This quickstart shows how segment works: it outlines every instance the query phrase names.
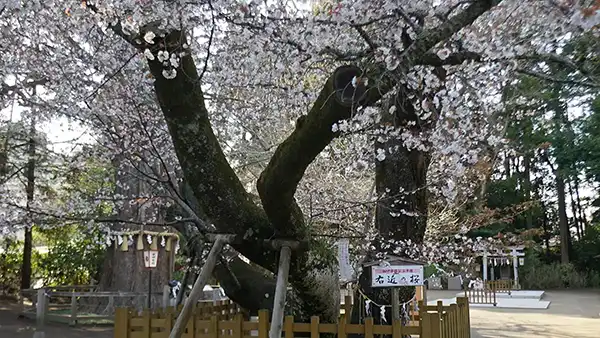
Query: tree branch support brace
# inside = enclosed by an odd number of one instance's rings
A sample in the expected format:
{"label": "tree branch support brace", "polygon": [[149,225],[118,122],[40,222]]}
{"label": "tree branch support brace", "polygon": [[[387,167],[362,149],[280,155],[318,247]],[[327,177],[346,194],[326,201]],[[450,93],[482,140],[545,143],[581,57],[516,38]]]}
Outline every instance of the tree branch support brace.
{"label": "tree branch support brace", "polygon": [[286,298],[291,255],[291,250],[289,246],[283,245],[281,249],[277,277],[272,316],[269,334],[269,338],[280,338],[281,336],[283,321]]}
{"label": "tree branch support brace", "polygon": [[[191,317],[194,307],[197,303],[205,286],[213,272],[215,266],[224,245],[235,241],[239,239],[237,235],[219,234],[208,235],[209,239],[214,239],[214,243],[187,300],[186,301],[181,312],[177,318],[174,326],[168,338],[180,338],[182,335]],[[296,241],[276,240],[266,240],[275,249],[281,249],[277,277],[276,289],[274,299],[274,305],[269,336],[272,338],[280,338],[281,336],[287,290],[289,272],[291,257],[291,250],[299,248],[301,243]]]}
{"label": "tree branch support brace", "polygon": [[169,338],[180,338],[182,335],[192,314],[193,309],[197,303],[206,284],[212,273],[220,253],[223,247],[227,242],[225,238],[218,235],[210,251],[206,261],[190,293],[189,297],[185,303],[181,312],[177,318],[174,326],[170,334]]}

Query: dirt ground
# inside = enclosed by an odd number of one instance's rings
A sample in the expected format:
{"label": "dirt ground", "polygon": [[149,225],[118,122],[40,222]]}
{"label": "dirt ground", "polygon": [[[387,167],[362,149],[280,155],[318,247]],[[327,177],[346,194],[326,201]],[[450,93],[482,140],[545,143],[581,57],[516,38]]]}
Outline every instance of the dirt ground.
{"label": "dirt ground", "polygon": [[[509,309],[470,308],[472,338],[527,338],[531,337],[540,338],[600,338],[600,290],[562,291],[547,291],[542,299],[551,301],[549,309],[539,310]],[[451,298],[457,291],[429,291],[428,300]]]}
{"label": "dirt ground", "polygon": [[[17,305],[4,301],[0,301],[0,338],[32,338],[36,330],[34,321],[29,319],[19,319],[18,314],[19,310]],[[54,324],[47,324],[44,329],[45,338],[113,338],[112,327],[99,327],[77,328],[72,328],[66,325]]]}
{"label": "dirt ground", "polygon": [[[552,302],[547,310],[527,310],[505,309],[471,308],[472,338],[600,338],[600,290],[570,291],[547,291],[544,299]],[[18,309],[15,305],[0,301],[0,338],[31,338],[35,329],[35,323],[30,320],[17,318]],[[112,329],[107,327],[71,328],[65,325],[57,325],[48,324],[44,330],[46,338],[107,338],[112,337]],[[453,291],[430,291],[428,295],[428,300],[450,298],[457,293]]]}

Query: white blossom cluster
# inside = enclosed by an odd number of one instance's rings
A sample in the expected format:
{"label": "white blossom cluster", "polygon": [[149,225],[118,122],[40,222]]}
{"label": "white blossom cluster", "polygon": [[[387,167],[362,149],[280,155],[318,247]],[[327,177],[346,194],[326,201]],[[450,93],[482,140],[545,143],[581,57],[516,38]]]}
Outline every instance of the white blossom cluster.
{"label": "white blossom cluster", "polygon": [[[117,157],[121,167],[133,179],[117,181],[122,193],[110,196],[121,209],[125,200],[143,197],[162,205],[173,203],[173,188],[180,184],[179,165],[152,86],[154,80],[148,70],[148,62],[159,62],[167,80],[181,76],[181,58],[189,52],[196,60],[213,128],[230,162],[249,191],[254,192],[255,181],[274,151],[311,107],[328,77],[337,66],[351,63],[369,71],[380,70],[423,97],[410,97],[421,121],[435,121],[433,127],[420,133],[409,132],[409,128],[380,125],[382,114],[393,114],[399,107],[381,104],[358,108],[351,118],[331,125],[332,130],[342,133],[310,165],[295,195],[309,219],[343,223],[351,227],[369,227],[370,220],[366,215],[378,197],[373,193],[374,162],[385,160],[395,149],[375,150],[372,144],[392,138],[401,139],[404,148],[430,152],[432,159],[427,178],[431,197],[451,204],[470,196],[479,183],[470,176],[472,167],[486,158],[485,148],[503,147],[502,101],[498,98],[503,87],[510,82],[518,65],[515,56],[554,51],[554,42],[568,34],[595,27],[597,15],[577,27],[577,15],[567,16],[551,1],[504,0],[460,32],[434,47],[431,54],[448,63],[454,55],[467,51],[480,54],[480,59],[440,66],[447,74],[443,84],[432,72],[435,67],[417,59],[408,70],[399,62],[406,49],[402,33],[412,40],[435,29],[467,8],[470,2],[455,0],[365,0],[319,1],[313,7],[305,1],[208,0],[200,1],[129,0],[33,0],[24,2],[6,1],[0,3],[0,82],[4,89],[9,77],[15,81],[10,90],[0,90],[0,110],[15,102],[49,119],[62,115],[94,128],[101,151],[95,155],[112,162]],[[160,44],[165,32],[173,29],[185,31],[184,49],[174,54]],[[88,207],[74,202],[51,208],[48,213],[56,215]],[[32,80],[37,82],[46,95],[31,95]],[[142,193],[128,185],[137,180],[146,182]],[[382,78],[369,78],[369,85],[379,85]],[[115,28],[120,28],[126,37],[116,35]],[[156,214],[147,221],[161,219]],[[138,173],[141,166],[151,169]]]}

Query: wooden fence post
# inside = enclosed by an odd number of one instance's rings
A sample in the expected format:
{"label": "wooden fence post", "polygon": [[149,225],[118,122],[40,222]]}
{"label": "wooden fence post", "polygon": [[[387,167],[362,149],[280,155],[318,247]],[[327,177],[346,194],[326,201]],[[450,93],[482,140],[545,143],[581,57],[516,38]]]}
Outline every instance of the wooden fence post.
{"label": "wooden fence post", "polygon": [[151,324],[152,316],[150,309],[147,309],[143,311],[143,319],[142,336],[145,338],[151,338],[152,332],[152,328]]}
{"label": "wooden fence post", "polygon": [[419,311],[420,321],[420,333],[419,337],[432,337],[432,316],[422,307],[422,303],[418,306],[420,307]]}
{"label": "wooden fence post", "polygon": [[463,337],[468,338],[470,338],[470,318],[469,303],[469,299],[467,298],[457,298],[457,302],[462,309],[462,315]]}
{"label": "wooden fence post", "polygon": [[[210,318],[209,330],[208,331],[209,337],[213,337],[218,338],[216,337],[222,336],[219,331],[219,319],[217,315],[212,315]],[[191,336],[194,337],[195,335]]]}
{"label": "wooden fence post", "polygon": [[347,314],[345,314],[341,316],[339,321],[338,324],[338,329],[337,338],[346,338],[346,326],[349,320],[347,318],[350,316]]}
{"label": "wooden fence post", "polygon": [[460,332],[461,326],[460,328],[460,324],[458,320],[458,308],[457,304],[451,304],[449,309],[447,318],[449,322],[447,326],[447,327],[450,332],[450,337],[457,337]]}
{"label": "wooden fence post", "polygon": [[365,319],[364,326],[365,333],[364,336],[366,338],[374,338],[374,332],[373,328],[374,324],[373,319],[372,317],[369,317]]}
{"label": "wooden fence post", "polygon": [[294,338],[294,333],[293,329],[294,321],[294,317],[292,316],[286,316],[285,319],[284,323],[284,327],[283,329],[285,334],[285,338]]}
{"label": "wooden fence post", "polygon": [[431,338],[438,338],[442,337],[441,327],[442,323],[443,307],[443,302],[441,301],[437,301],[436,313],[434,317],[433,316],[431,331]]}
{"label": "wooden fence post", "polygon": [[168,307],[164,309],[165,327],[165,331],[168,332],[170,332],[173,326],[173,320],[174,312],[172,307]]}
{"label": "wooden fence post", "polygon": [[268,338],[269,330],[269,311],[267,310],[259,310],[258,317],[258,337],[261,338]]}
{"label": "wooden fence post", "polygon": [[114,338],[129,338],[129,324],[130,314],[129,309],[125,308],[118,308],[115,310],[114,327]]}
{"label": "wooden fence post", "polygon": [[114,296],[112,295],[110,295],[108,301],[107,309],[114,309]]}
{"label": "wooden fence post", "polygon": [[44,325],[47,306],[46,303],[47,302],[46,297],[45,289],[38,289],[36,298],[35,302],[36,310],[36,329],[33,335],[33,338],[45,338]]}
{"label": "wooden fence post", "polygon": [[318,316],[313,316],[311,317],[310,330],[310,337],[313,338],[319,338],[320,336],[319,328],[320,320]]}
{"label": "wooden fence post", "polygon": [[234,318],[235,323],[235,327],[233,331],[233,338],[241,338],[244,336],[243,329],[243,325],[244,319],[242,314],[241,313],[237,313]]}
{"label": "wooden fence post", "polygon": [[392,324],[392,338],[402,338],[403,334],[402,329],[402,320],[400,319],[393,319]]}

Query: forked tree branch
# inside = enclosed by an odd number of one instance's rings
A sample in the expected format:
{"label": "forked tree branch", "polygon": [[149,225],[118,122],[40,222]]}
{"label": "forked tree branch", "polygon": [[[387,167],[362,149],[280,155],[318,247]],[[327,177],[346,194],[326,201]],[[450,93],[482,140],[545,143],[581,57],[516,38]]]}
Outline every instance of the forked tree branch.
{"label": "forked tree branch", "polygon": [[471,24],[481,15],[501,1],[481,0],[474,2],[464,11],[445,22],[436,28],[422,31],[411,46],[407,48],[400,57],[400,66],[393,74],[383,73],[383,81],[370,88],[365,97],[363,90],[358,86],[356,93],[351,84],[354,78],[359,79],[363,74],[359,68],[347,66],[338,68],[325,84],[318,98],[308,114],[299,119],[294,131],[277,149],[258,181],[257,186],[265,211],[278,234],[295,235],[303,228],[303,221],[299,219],[301,215],[294,203],[294,195],[298,185],[307,167],[315,158],[333,139],[337,134],[332,131],[332,125],[341,120],[349,118],[353,109],[358,105],[373,105],[396,86],[397,82],[408,70],[428,57],[431,62],[437,61],[428,51],[437,44],[449,38],[464,27]]}

